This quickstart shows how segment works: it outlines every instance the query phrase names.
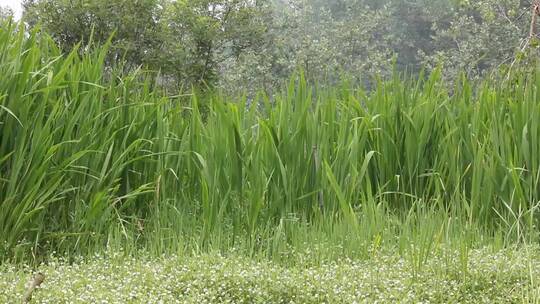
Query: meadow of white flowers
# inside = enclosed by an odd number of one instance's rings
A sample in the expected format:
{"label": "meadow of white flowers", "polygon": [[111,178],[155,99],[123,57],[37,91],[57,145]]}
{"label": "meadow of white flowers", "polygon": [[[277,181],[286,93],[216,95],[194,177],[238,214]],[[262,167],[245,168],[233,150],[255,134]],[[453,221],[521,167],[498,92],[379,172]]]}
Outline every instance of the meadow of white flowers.
{"label": "meadow of white flowers", "polygon": [[320,265],[288,265],[233,256],[208,255],[185,258],[171,256],[159,259],[139,257],[129,258],[122,254],[112,254],[95,257],[89,260],[68,262],[51,259],[49,263],[32,269],[28,266],[0,265],[0,303],[19,303],[24,291],[24,285],[31,277],[34,270],[46,274],[46,280],[34,294],[32,303],[538,303],[540,299],[540,254],[537,248],[523,248],[518,250],[507,250],[495,252],[489,249],[473,250],[465,257],[458,252],[438,254],[421,264],[391,255],[377,255],[366,261],[346,260]]}

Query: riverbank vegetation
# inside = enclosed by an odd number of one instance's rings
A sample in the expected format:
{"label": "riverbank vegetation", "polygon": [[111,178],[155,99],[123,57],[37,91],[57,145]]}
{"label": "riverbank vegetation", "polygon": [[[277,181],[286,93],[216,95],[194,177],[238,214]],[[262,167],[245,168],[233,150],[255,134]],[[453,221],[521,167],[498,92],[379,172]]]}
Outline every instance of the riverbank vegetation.
{"label": "riverbank vegetation", "polygon": [[1,200],[4,207],[0,221],[3,256],[46,255],[49,251],[79,253],[117,244],[148,248],[158,252],[210,248],[222,250],[239,246],[249,254],[262,253],[276,257],[285,245],[327,241],[330,254],[366,256],[371,247],[394,246],[406,251],[419,246],[428,253],[434,246],[457,240],[461,243],[494,242],[502,244],[537,241],[540,172],[537,73],[518,75],[506,82],[488,80],[477,84],[462,78],[450,93],[439,71],[415,79],[396,75],[390,80],[379,80],[373,92],[346,84],[323,90],[306,82],[301,73],[293,77],[284,92],[272,99],[261,93],[253,100],[229,98],[218,93],[163,95],[152,76],[142,71],[125,74],[117,70],[103,71],[106,47],[81,55],[75,50],[64,56],[49,37],[35,32],[28,36],[12,27],[1,30],[2,75],[12,75],[1,84]]}
{"label": "riverbank vegetation", "polygon": [[368,301],[497,302],[538,303],[538,259],[540,188],[540,104],[537,99],[540,76],[533,50],[519,53],[512,64],[483,75],[433,66],[406,73],[395,60],[392,73],[374,73],[366,83],[344,73],[327,83],[315,77],[311,67],[298,66],[285,82],[275,80],[270,94],[267,87],[254,85],[248,90],[227,90],[216,83],[186,81],[190,86],[171,86],[171,77],[145,65],[113,60],[119,45],[112,35],[105,41],[81,40],[68,48],[41,28],[8,21],[0,28],[0,174],[0,301],[22,296],[25,282],[32,271],[44,271],[45,282],[34,294],[37,301],[129,301],[150,302],[154,300],[188,302],[197,299],[236,303],[271,302],[300,303]]}

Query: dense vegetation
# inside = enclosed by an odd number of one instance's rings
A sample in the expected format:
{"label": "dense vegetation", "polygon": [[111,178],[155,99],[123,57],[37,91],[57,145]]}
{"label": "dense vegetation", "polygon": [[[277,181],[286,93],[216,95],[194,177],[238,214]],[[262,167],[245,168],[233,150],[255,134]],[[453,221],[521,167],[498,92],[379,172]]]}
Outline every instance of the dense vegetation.
{"label": "dense vegetation", "polygon": [[80,55],[77,48],[65,56],[47,35],[6,26],[0,30],[0,74],[6,76],[0,85],[0,126],[2,136],[0,142],[0,237],[2,257],[48,256],[52,251],[79,254],[105,248],[141,248],[156,253],[238,249],[250,255],[260,254],[279,259],[292,250],[320,243],[319,260],[343,255],[364,257],[377,248],[397,248],[402,252],[416,250],[425,258],[434,247],[456,243],[461,248],[482,245],[537,241],[540,172],[539,107],[537,92],[540,77],[537,73],[516,75],[505,81],[487,81],[474,87],[464,76],[449,94],[439,72],[414,80],[395,76],[389,81],[380,81],[371,93],[346,83],[334,88],[319,89],[306,83],[301,73],[292,78],[286,90],[272,100],[260,93],[255,100],[231,99],[217,94],[166,96],[156,87],[154,75],[137,72],[124,74],[122,69],[103,70],[108,48],[99,48]]}
{"label": "dense vegetation", "polygon": [[[432,257],[420,268],[416,267],[407,260],[394,255],[381,255],[369,260],[344,260],[323,265],[309,264],[309,259],[293,267],[236,256],[205,255],[194,257],[172,255],[155,259],[140,255],[135,258],[127,258],[121,253],[94,256],[90,259],[76,260],[69,263],[56,258],[47,265],[40,265],[38,269],[49,276],[34,298],[36,303],[179,303],[187,304],[210,303],[252,304],[257,303],[421,303],[466,303],[475,304],[508,303],[540,303],[540,288],[537,280],[540,274],[540,264],[538,247],[525,249],[512,249],[494,252],[488,249],[472,251],[466,255],[446,251]],[[24,290],[23,283],[31,269],[0,264],[0,302],[13,303],[22,296]]]}
{"label": "dense vegetation", "polygon": [[469,78],[478,78],[490,73],[494,69],[506,68],[520,54],[519,50],[528,34],[531,17],[530,0],[332,0],[195,0],[185,1],[157,0],[25,0],[24,19],[30,27],[40,26],[49,33],[66,53],[82,40],[85,45],[89,40],[105,42],[114,31],[111,51],[107,59],[108,64],[122,61],[128,70],[141,65],[161,72],[168,87],[219,87],[229,92],[247,91],[251,93],[264,89],[267,93],[279,90],[281,84],[299,67],[303,70],[307,79],[334,83],[344,74],[356,82],[369,83],[374,74],[391,75],[394,67],[416,73],[423,67],[430,71],[443,64],[445,68],[444,76],[449,82],[464,70]]}
{"label": "dense vegetation", "polygon": [[403,302],[540,303],[539,275],[540,175],[540,70],[537,64],[538,35],[534,25],[540,13],[540,1],[532,16],[528,1],[322,0],[257,1],[247,0],[106,0],[27,0],[21,23],[12,22],[9,10],[0,10],[0,302],[14,302],[33,293],[22,285],[31,271],[44,272],[34,277],[34,287],[45,281],[34,300],[48,302],[301,303]]}

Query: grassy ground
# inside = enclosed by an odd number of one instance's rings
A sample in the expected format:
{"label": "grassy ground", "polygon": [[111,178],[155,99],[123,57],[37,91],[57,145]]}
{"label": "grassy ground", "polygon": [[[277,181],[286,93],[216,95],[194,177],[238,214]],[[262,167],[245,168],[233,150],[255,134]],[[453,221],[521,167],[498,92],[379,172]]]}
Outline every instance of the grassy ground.
{"label": "grassy ground", "polygon": [[131,259],[122,254],[109,254],[69,263],[52,258],[49,264],[40,266],[32,270],[23,266],[3,265],[0,272],[0,303],[18,303],[24,291],[24,285],[31,277],[32,271],[40,271],[46,275],[46,280],[34,294],[33,299],[34,303],[540,303],[540,251],[536,248],[529,247],[497,251],[486,249],[470,251],[467,255],[445,250],[435,254],[421,264],[413,263],[396,255],[381,253],[375,254],[367,260],[342,260],[313,266],[307,261],[303,264],[287,265],[243,258],[237,256],[205,255],[187,258],[175,256],[160,258],[139,257]]}

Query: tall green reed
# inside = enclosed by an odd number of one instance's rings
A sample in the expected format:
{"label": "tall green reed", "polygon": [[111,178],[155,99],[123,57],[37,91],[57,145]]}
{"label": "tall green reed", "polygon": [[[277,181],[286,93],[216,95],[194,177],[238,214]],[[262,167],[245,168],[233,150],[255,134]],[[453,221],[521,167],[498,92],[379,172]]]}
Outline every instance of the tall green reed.
{"label": "tall green reed", "polygon": [[[392,240],[394,234],[401,238],[398,247],[408,251],[406,243],[419,242],[426,250],[459,234],[452,224],[491,235],[505,230],[507,240],[535,241],[540,177],[538,75],[518,76],[512,85],[489,82],[474,85],[463,77],[450,94],[438,70],[428,77],[404,78],[397,74],[391,79],[379,82],[371,92],[345,84],[339,87],[320,89],[307,83],[301,74],[294,76],[285,91],[271,99],[261,94],[248,103],[246,98],[231,99],[217,93],[166,96],[156,83],[154,75],[139,70],[128,74],[103,65],[107,47],[62,54],[49,37],[37,31],[26,34],[14,25],[5,25],[0,29],[0,131],[0,239],[4,255],[43,254],[53,250],[82,253],[118,243],[155,248],[158,252],[173,250],[245,247],[251,252],[279,252],[284,245],[311,239],[298,234],[311,230],[350,245],[349,251],[368,251]],[[416,255],[421,261],[426,255],[425,249]]]}

